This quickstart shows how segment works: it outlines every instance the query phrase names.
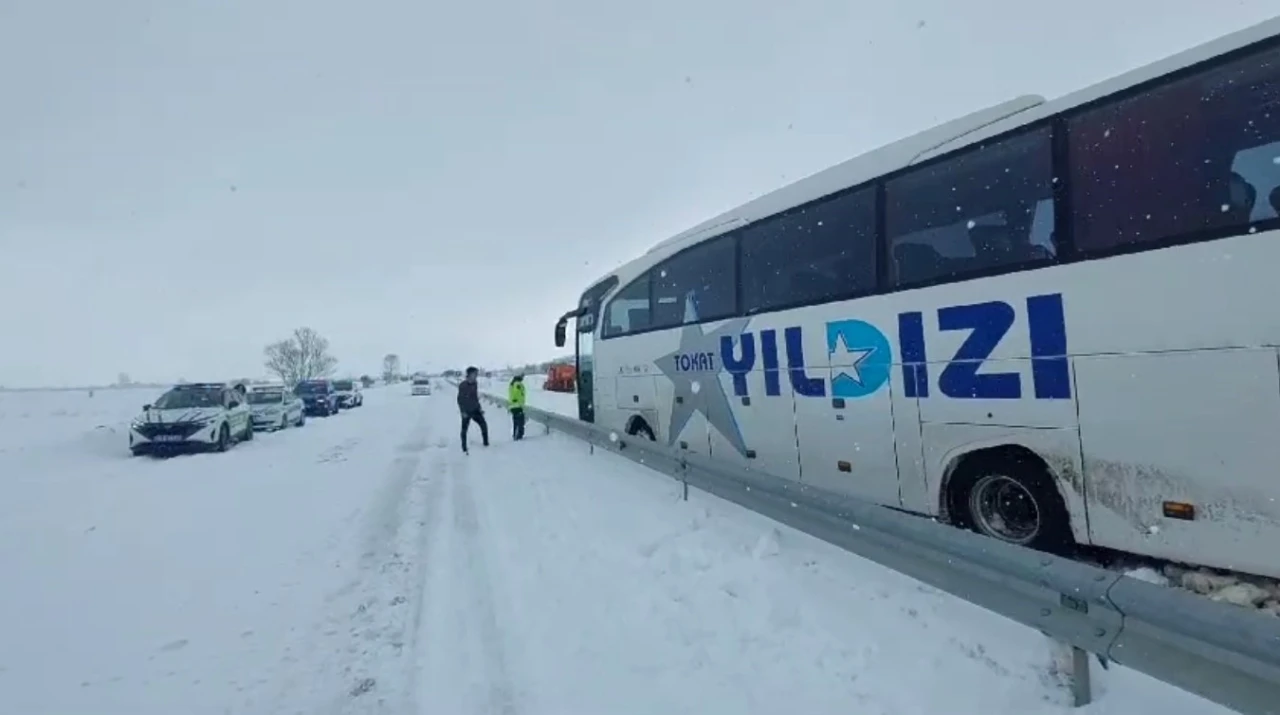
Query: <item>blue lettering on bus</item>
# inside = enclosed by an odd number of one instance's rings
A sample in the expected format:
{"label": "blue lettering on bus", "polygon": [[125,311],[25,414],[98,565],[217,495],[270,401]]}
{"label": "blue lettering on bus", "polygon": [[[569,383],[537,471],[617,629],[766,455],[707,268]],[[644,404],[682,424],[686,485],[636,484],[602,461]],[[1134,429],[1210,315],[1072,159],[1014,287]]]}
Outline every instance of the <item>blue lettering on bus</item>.
{"label": "blue lettering on bus", "polygon": [[695,353],[681,353],[674,356],[676,370],[682,372],[694,372],[713,371],[717,370],[715,363],[715,354],[711,352],[697,352]]}
{"label": "blue lettering on bus", "polygon": [[[894,359],[889,338],[876,327],[862,320],[848,319],[829,322],[825,325],[831,379],[810,374],[805,361],[802,326],[790,326],[781,330],[787,377],[795,394],[807,397],[835,397],[856,399],[874,394],[888,384]],[[942,395],[954,399],[1022,399],[1024,382],[1019,372],[1003,371],[985,372],[981,369],[1011,330],[1018,313],[1014,306],[1002,300],[973,304],[945,306],[936,310],[937,329],[942,332],[969,331],[959,348],[940,368],[936,388]],[[1031,387],[1035,399],[1070,399],[1071,389],[1063,300],[1060,293],[1028,297],[1024,303],[1031,357]],[[756,333],[745,331],[736,336],[721,336],[719,358],[731,376],[735,396],[749,396],[747,376],[760,360],[763,368],[766,396],[780,396],[780,360],[777,330],[765,329]],[[898,347],[905,397],[929,398],[931,390],[929,362],[922,311],[898,314]],[[711,352],[676,356],[677,370],[715,369]]]}

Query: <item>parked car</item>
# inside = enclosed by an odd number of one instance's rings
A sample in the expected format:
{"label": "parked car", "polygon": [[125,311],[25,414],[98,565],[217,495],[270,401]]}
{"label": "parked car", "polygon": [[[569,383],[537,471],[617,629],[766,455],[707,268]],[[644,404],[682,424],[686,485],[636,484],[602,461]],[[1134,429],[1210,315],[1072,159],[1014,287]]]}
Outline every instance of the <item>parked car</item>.
{"label": "parked car", "polygon": [[132,421],[129,431],[129,448],[134,455],[151,454],[170,454],[188,451],[226,450],[236,442],[252,440],[254,433],[250,411],[242,391],[221,383],[188,383],[175,386],[163,394],[152,404],[143,405],[143,413]]}
{"label": "parked car", "polygon": [[302,381],[295,387],[294,392],[303,401],[305,414],[326,417],[339,411],[337,392],[333,386],[332,381],[324,379]]}
{"label": "parked car", "polygon": [[362,388],[360,382],[355,380],[344,379],[333,381],[333,386],[337,392],[338,406],[343,409],[358,407],[363,404]]}
{"label": "parked car", "polygon": [[430,379],[426,378],[414,378],[411,388],[411,396],[432,395],[432,384]]}
{"label": "parked car", "polygon": [[248,392],[247,399],[251,412],[254,429],[277,431],[292,426],[299,427],[305,425],[305,406],[302,399],[281,385],[255,386]]}

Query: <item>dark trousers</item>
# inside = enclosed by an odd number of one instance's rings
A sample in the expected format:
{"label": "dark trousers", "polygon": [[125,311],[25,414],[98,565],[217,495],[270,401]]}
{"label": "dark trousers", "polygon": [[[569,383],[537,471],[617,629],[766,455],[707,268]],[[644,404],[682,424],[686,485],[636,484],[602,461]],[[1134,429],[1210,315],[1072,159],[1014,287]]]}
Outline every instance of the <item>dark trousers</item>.
{"label": "dark trousers", "polygon": [[461,443],[464,451],[468,450],[467,437],[470,424],[473,420],[479,426],[484,446],[489,446],[488,425],[482,411],[477,410],[473,412],[463,414],[461,424]]}
{"label": "dark trousers", "polygon": [[511,409],[513,436],[513,440],[519,440],[523,438],[525,431],[525,425],[526,417],[524,409],[518,407]]}

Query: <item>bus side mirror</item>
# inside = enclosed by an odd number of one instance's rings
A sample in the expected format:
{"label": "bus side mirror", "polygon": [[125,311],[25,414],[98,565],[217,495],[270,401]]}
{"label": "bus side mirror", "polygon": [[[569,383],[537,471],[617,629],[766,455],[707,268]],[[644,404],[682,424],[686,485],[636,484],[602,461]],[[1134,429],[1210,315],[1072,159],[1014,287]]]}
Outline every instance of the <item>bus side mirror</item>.
{"label": "bus side mirror", "polygon": [[566,340],[566,329],[567,323],[570,318],[579,318],[587,312],[585,307],[573,310],[566,313],[559,318],[555,327],[555,344],[557,348],[564,347]]}

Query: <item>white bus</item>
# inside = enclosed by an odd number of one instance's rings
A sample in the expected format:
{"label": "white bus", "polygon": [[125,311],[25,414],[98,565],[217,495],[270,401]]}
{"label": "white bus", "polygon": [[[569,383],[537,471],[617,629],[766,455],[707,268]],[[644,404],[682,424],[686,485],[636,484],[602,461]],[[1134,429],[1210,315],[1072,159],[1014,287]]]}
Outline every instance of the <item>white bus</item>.
{"label": "white bus", "polygon": [[1050,551],[1085,544],[1280,578],[1280,140],[1280,19],[1275,19],[1055,101],[1025,96],[918,134],[811,176],[666,240],[591,286],[557,325],[557,345],[564,345],[567,320],[575,319],[581,419],[824,489],[948,521],[1003,540]]}

